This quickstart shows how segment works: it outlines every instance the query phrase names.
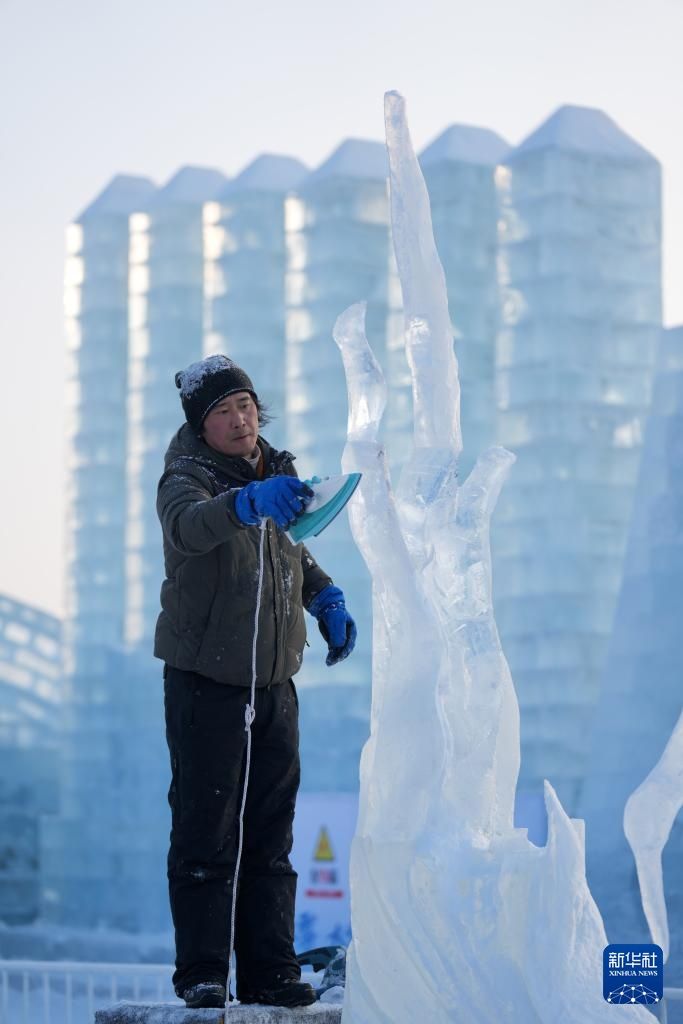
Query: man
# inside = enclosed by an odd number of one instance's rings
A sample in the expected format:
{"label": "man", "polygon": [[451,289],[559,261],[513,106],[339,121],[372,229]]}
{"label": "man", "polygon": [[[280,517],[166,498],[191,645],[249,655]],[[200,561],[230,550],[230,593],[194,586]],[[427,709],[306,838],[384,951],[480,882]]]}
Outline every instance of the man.
{"label": "man", "polygon": [[312,986],[302,983],[294,949],[294,915],[296,876],[289,861],[295,800],[299,782],[298,703],[292,677],[300,667],[306,634],[302,608],[315,616],[329,647],[327,665],[343,660],[354,648],[356,630],[341,593],[302,544],[294,545],[285,531],[305,507],[313,491],[296,477],[291,453],[275,451],[258,432],[267,418],[249,376],[226,356],[210,356],[175,375],[186,421],[170,443],[158,489],[157,510],[162,525],[166,576],[161,589],[162,610],[156,628],[155,655],[165,662],[165,710],[172,774],[169,796],[173,820],[168,867],[170,901],[176,936],[175,991],[190,1007],[225,1006],[231,932],[230,920],[238,840],[238,824],[245,777],[245,707],[250,704],[255,616],[259,582],[261,527],[265,519],[256,665],[255,718],[251,726],[252,748],[244,818],[244,844],[239,875],[234,942],[237,962],[236,995],[243,1002],[295,1006],[315,1001]]}

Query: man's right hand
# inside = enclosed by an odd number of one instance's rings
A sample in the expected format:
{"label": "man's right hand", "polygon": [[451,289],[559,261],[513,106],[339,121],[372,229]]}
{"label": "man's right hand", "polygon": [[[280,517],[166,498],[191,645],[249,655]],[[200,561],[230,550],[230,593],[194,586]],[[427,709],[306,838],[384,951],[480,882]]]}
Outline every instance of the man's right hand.
{"label": "man's right hand", "polygon": [[248,484],[239,491],[235,499],[235,513],[245,525],[257,525],[261,518],[270,517],[280,528],[287,528],[305,508],[314,493],[307,484],[295,477],[279,476],[262,481],[254,481]]}

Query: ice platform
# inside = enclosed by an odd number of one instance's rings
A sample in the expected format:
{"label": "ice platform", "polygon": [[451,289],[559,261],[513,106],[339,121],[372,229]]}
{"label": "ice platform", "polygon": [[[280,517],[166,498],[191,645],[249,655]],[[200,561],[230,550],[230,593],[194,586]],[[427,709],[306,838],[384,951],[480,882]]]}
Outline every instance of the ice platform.
{"label": "ice platform", "polygon": [[95,1012],[95,1024],[310,1024],[341,1024],[342,1003],[316,1003],[308,1007],[287,1008],[252,1005],[232,1005],[227,1009],[187,1009],[174,1003],[144,1003],[122,1002]]}

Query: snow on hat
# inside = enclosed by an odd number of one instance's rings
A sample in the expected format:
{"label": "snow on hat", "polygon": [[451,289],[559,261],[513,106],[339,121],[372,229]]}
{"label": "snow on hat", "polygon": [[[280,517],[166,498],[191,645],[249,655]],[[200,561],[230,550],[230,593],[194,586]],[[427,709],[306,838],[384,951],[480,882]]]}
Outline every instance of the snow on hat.
{"label": "snow on hat", "polygon": [[195,432],[199,435],[206,415],[222,399],[236,392],[247,391],[256,399],[256,394],[249,376],[227,356],[216,354],[194,363],[175,374],[175,383],[180,392],[180,398],[187,421]]}

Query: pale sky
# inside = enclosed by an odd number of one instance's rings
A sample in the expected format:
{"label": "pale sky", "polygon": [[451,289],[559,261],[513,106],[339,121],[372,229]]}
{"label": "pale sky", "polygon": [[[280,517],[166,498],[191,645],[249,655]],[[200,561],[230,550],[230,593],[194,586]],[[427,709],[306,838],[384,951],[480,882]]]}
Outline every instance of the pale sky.
{"label": "pale sky", "polygon": [[383,93],[396,88],[406,97],[413,140],[418,150],[454,121],[490,127],[515,145],[563,102],[600,107],[662,162],[664,175],[665,323],[683,323],[683,136],[681,132],[683,0],[397,0],[283,0],[113,0],[0,0],[0,336],[2,345],[4,466],[2,474],[0,592],[59,614],[62,608],[63,376],[62,284],[64,228],[117,172],[145,174],[162,184],[183,163],[216,166],[231,176],[262,151],[290,154],[315,167],[347,136],[383,139]]}

